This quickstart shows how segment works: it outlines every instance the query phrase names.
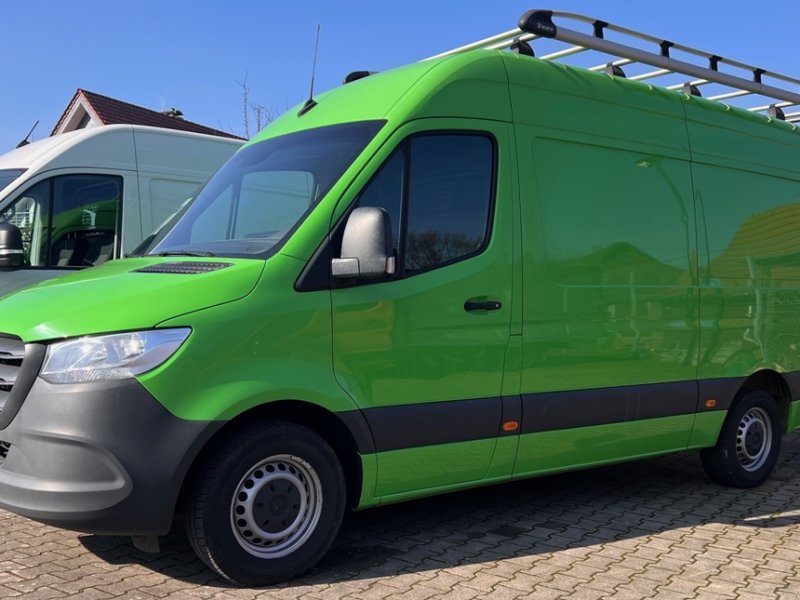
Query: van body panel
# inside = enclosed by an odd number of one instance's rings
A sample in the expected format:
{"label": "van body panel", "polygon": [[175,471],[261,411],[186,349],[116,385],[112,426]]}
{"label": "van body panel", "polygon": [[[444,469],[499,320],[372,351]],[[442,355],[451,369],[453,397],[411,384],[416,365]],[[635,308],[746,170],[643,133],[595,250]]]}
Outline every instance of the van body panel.
{"label": "van body panel", "polygon": [[[487,476],[487,455],[490,459],[496,447],[496,438],[454,443],[377,453],[378,477],[375,494],[383,500],[396,494],[413,491],[421,495],[469,482],[477,483]],[[509,474],[505,473],[501,476],[507,478]]]}
{"label": "van body panel", "polygon": [[[691,436],[689,441],[688,448],[704,448],[713,446],[716,442],[725,419],[727,415],[727,411],[709,411],[696,414]],[[798,428],[798,424],[790,424],[786,431],[791,431]],[[795,401],[792,406],[797,405]]]}
{"label": "van body panel", "polygon": [[298,114],[302,104],[292,107],[249,141],[248,145],[289,133],[339,123],[384,119],[396,126],[415,119],[436,117],[451,118],[475,118],[511,121],[511,112],[508,98],[507,77],[500,54],[492,52],[479,55],[453,57],[416,63],[371,75],[314,97],[317,105],[302,115]]}
{"label": "van body panel", "polygon": [[[162,321],[179,315],[242,298],[252,291],[264,268],[263,261],[229,259],[212,261],[228,265],[212,272],[190,274],[137,272],[137,270],[171,261],[149,257],[110,262],[92,269],[75,272],[53,281],[46,281],[11,295],[5,301],[5,310],[0,311],[0,332],[13,331],[26,342],[31,342],[119,331],[152,328]],[[51,308],[57,297],[57,311]]]}
{"label": "van body panel", "polygon": [[402,96],[389,113],[390,117],[401,117],[406,121],[427,118],[453,118],[490,120],[512,122],[512,113],[508,86],[509,78],[503,62],[502,53],[489,52],[478,56],[461,55],[438,61],[430,61],[436,65],[422,77],[411,93]]}
{"label": "van body panel", "polygon": [[28,170],[8,188],[4,189],[0,203],[0,209],[4,200],[25,184],[34,176],[56,169],[88,169],[97,168],[116,169],[136,171],[136,156],[133,143],[133,126],[114,125],[70,132],[31,143],[23,147],[0,155],[0,168],[24,168]]}
{"label": "van body panel", "polygon": [[[565,137],[574,132],[584,142],[596,136],[600,144],[612,142],[614,146],[639,150],[645,148],[658,155],[685,160],[689,158],[689,141],[686,131],[683,103],[680,95],[647,84],[580,70],[556,62],[534,61],[520,55],[501,53],[508,72],[511,99],[515,124],[532,125],[557,131]],[[609,173],[608,183],[614,184],[613,173]]]}
{"label": "van body panel", "polygon": [[797,164],[795,154],[800,146],[796,125],[699,97],[685,96],[683,100],[693,159],[698,164],[710,164],[783,177],[797,177]]}
{"label": "van body panel", "polygon": [[[437,447],[429,459],[419,463],[400,489],[393,486],[400,481],[394,475],[385,480],[383,475],[403,469],[403,464],[418,454],[419,450],[384,455],[394,466],[383,467],[384,454],[378,454],[378,494],[397,493],[427,486],[446,471],[448,482],[485,478],[492,462],[496,437],[501,425],[504,363],[509,344],[512,308],[520,303],[519,289],[513,289],[514,263],[515,164],[509,124],[475,119],[419,119],[398,130],[387,145],[393,147],[414,136],[444,132],[463,132],[491,135],[496,146],[494,204],[489,242],[479,253],[457,262],[395,280],[332,290],[333,359],[337,381],[363,412],[371,425],[377,450],[394,445],[383,434],[391,434],[410,439],[409,445]],[[469,299],[497,300],[503,308],[490,312],[467,312],[464,305]],[[384,410],[390,410],[390,429],[375,421]],[[465,445],[443,445],[447,442],[464,440]],[[476,438],[490,438],[472,442]]]}
{"label": "van body panel", "polygon": [[[537,62],[535,69],[526,68],[523,57],[507,57],[516,128],[522,198],[524,301],[522,377],[523,411],[522,431],[558,426],[547,417],[554,411],[569,410],[592,426],[590,413],[596,410],[610,415],[605,424],[596,426],[600,440],[608,427],[604,459],[615,460],[632,452],[643,455],[686,447],[694,418],[677,415],[696,410],[696,384],[674,392],[655,391],[651,385],[632,396],[626,385],[693,381],[697,375],[697,348],[699,343],[695,227],[689,147],[680,98],[648,87],[589,72],[579,78],[563,65]],[[684,429],[663,434],[644,425],[632,428],[613,422],[635,420],[641,402],[670,402],[669,397],[677,398],[672,426]],[[547,463],[549,435],[522,435],[515,473],[536,472]],[[578,404],[559,405],[573,399],[559,396],[549,408],[535,409],[525,403],[525,395],[566,389],[587,391]],[[560,450],[565,466],[595,461],[595,443]],[[648,433],[631,437],[626,433],[641,429]]]}
{"label": "van body panel", "polygon": [[787,418],[787,431],[790,432],[800,428],[800,399],[799,401],[795,401],[790,404],[789,411]]}
{"label": "van body panel", "polygon": [[[302,401],[318,405],[332,412],[351,411],[358,408],[336,382],[331,365],[332,346],[330,292],[296,293],[275,293],[289,290],[304,266],[303,261],[277,254],[268,260],[262,278],[250,294],[238,301],[186,314],[161,322],[159,327],[192,327],[192,334],[171,363],[139,376],[139,381],[177,417],[190,420],[230,420],[252,408],[281,400]],[[217,327],[220,322],[227,323],[224,328]]]}
{"label": "van body panel", "polygon": [[783,123],[767,122],[743,111],[721,109],[718,104],[691,98],[686,101],[689,134],[694,158],[693,175],[698,218],[699,262],[701,301],[701,341],[699,379],[729,377],[769,369],[782,373],[800,371],[800,335],[796,331],[800,316],[800,251],[797,241],[797,230],[800,225],[800,182],[795,156],[800,148],[798,136]]}
{"label": "van body panel", "polygon": [[313,97],[318,104],[303,115],[298,114],[302,103],[286,111],[250,140],[247,145],[255,144],[266,139],[299,131],[340,123],[385,119],[393,106],[405,95],[412,92],[421,78],[435,67],[436,62],[418,63],[375,74]]}
{"label": "van body panel", "polygon": [[115,258],[121,258],[135,249],[139,242],[145,238],[155,227],[147,229],[143,226],[142,208],[140,186],[140,178],[136,172],[123,173],[123,194],[122,209],[123,215],[121,227],[121,239],[117,245]]}
{"label": "van body panel", "polygon": [[66,269],[57,269],[37,268],[16,271],[13,280],[7,278],[2,276],[2,271],[0,271],[0,297],[4,296],[12,292],[21,288],[28,287],[41,282],[66,276],[74,271]]}
{"label": "van body panel", "polygon": [[551,473],[655,455],[685,449],[687,445],[687,433],[693,426],[694,414],[577,428],[522,435],[520,439],[520,458],[514,472],[515,476]]}

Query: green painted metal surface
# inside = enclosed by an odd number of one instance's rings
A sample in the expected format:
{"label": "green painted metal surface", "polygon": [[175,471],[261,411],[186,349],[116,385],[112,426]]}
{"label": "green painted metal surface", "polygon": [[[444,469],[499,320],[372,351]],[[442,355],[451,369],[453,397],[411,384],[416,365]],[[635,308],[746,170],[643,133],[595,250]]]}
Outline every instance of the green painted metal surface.
{"label": "green painted metal surface", "polygon": [[332,411],[353,409],[354,405],[335,380],[331,365],[331,313],[328,292],[305,294],[294,292],[292,286],[304,264],[297,259],[279,255],[268,260],[263,277],[251,294],[237,302],[186,314],[161,322],[162,327],[192,327],[192,336],[170,363],[139,377],[143,385],[175,415],[185,419],[226,420],[256,406],[276,400],[299,400],[316,404]]}
{"label": "green painted metal surface", "polygon": [[0,310],[0,331],[16,334],[27,342],[42,341],[100,333],[152,328],[165,319],[240,299],[252,291],[264,268],[264,262],[238,259],[220,259],[216,262],[231,263],[230,267],[197,275],[184,275],[135,272],[140,268],[167,262],[201,260],[183,257],[148,257],[113,261],[54,280],[43,282],[5,297]]}
{"label": "green painted metal surface", "polygon": [[636,458],[686,449],[694,415],[678,416],[564,430],[550,431],[520,436],[519,452],[514,472],[515,476],[522,476],[549,473]]}
{"label": "green painted metal surface", "polygon": [[790,403],[787,421],[787,431],[790,432],[800,428],[800,401],[795,401]]}
{"label": "green painted metal surface", "polygon": [[717,440],[727,412],[721,411],[715,411],[701,412],[696,415],[690,439],[688,445],[689,448],[700,448],[713,446]]}

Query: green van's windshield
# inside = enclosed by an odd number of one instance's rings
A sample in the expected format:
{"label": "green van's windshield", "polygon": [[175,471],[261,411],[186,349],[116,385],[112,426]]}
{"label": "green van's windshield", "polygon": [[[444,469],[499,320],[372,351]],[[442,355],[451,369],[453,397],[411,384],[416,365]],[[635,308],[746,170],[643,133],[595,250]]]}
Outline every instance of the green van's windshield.
{"label": "green van's windshield", "polygon": [[150,254],[178,254],[210,256],[246,257],[263,256],[285,239],[335,183],[383,125],[383,121],[369,121],[330,126],[294,133],[265,140],[242,149],[211,179],[175,225],[159,234],[160,240],[154,240]]}

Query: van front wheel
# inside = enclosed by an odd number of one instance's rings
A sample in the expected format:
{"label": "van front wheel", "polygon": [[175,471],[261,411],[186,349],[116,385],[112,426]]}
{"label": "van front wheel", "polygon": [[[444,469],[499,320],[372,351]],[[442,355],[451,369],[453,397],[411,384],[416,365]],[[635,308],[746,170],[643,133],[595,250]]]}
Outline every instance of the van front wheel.
{"label": "van front wheel", "polygon": [[288,579],[309,569],[323,556],[333,542],[342,520],[345,504],[345,485],[343,472],[335,453],[321,437],[309,429],[292,423],[273,422],[249,425],[237,430],[218,445],[193,483],[187,498],[185,525],[190,542],[198,555],[208,566],[231,582],[249,586],[267,585]]}
{"label": "van front wheel", "polygon": [[766,480],[776,464],[781,443],[780,418],[777,404],[771,395],[761,390],[751,390],[744,393],[729,412],[720,432],[716,446],[701,450],[701,460],[708,475],[714,480],[724,485],[745,488],[758,486]]}

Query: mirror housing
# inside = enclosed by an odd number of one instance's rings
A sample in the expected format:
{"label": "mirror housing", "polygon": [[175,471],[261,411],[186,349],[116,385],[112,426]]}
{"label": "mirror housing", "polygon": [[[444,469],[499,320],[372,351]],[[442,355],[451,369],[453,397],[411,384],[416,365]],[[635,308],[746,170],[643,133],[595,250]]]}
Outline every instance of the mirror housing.
{"label": "mirror housing", "polygon": [[19,268],[23,266],[24,262],[24,254],[22,236],[18,227],[8,223],[0,223],[0,268]]}
{"label": "mirror housing", "polygon": [[332,259],[331,266],[331,273],[334,278],[377,278],[395,274],[395,260],[393,249],[390,217],[384,209],[376,207],[359,207],[352,211],[346,223],[343,235],[341,257]]}

